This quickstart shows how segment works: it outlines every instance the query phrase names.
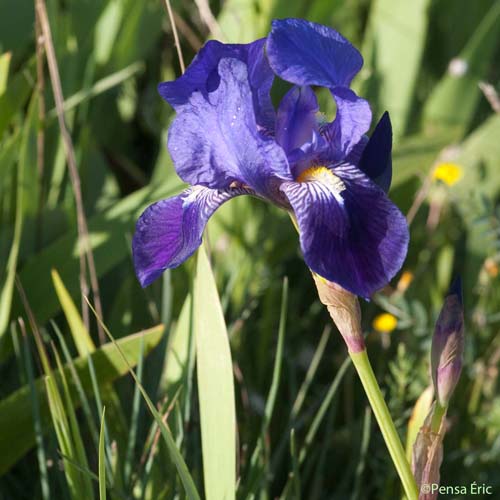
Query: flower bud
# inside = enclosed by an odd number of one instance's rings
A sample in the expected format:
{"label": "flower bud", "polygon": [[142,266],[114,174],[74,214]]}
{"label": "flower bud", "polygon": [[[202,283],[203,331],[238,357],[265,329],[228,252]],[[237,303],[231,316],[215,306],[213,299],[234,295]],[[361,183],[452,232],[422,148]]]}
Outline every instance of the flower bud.
{"label": "flower bud", "polygon": [[431,370],[434,388],[437,400],[440,406],[447,407],[451,396],[459,379],[463,363],[464,339],[464,326],[461,279],[457,277],[454,281],[447,296],[437,321],[432,342],[431,359]]}

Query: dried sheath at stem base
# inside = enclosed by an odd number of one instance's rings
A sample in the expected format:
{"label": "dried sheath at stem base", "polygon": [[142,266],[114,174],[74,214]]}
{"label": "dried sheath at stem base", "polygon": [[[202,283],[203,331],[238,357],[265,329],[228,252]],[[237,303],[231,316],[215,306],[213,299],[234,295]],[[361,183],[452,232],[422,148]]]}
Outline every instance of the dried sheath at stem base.
{"label": "dried sheath at stem base", "polygon": [[365,349],[365,345],[361,327],[361,312],[357,296],[347,291],[337,284],[328,281],[316,274],[312,273],[318,292],[320,300],[327,308],[332,319],[336,325],[345,341],[349,351],[353,353],[361,352]]}

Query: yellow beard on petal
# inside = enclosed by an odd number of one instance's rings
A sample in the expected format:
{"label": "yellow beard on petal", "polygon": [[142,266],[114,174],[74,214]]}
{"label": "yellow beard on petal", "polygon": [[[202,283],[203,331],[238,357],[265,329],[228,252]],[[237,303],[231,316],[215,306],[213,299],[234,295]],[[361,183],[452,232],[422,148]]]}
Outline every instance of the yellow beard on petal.
{"label": "yellow beard on petal", "polygon": [[317,181],[327,185],[336,193],[338,194],[346,189],[345,185],[341,179],[337,176],[328,168],[324,166],[315,166],[307,169],[300,173],[296,180],[300,183],[306,182]]}

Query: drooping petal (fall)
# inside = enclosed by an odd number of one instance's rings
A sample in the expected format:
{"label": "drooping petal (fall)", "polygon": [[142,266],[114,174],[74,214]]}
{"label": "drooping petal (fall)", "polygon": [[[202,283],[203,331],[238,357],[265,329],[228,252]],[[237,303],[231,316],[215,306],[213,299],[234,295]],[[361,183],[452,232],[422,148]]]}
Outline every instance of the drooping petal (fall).
{"label": "drooping petal (fall)", "polygon": [[398,209],[387,197],[383,191],[364,174],[352,165],[345,164],[332,170],[325,167],[311,169],[311,174],[302,176],[301,182],[283,183],[282,189],[293,208],[300,232],[300,242],[306,263],[316,273],[357,295],[368,298],[378,289],[386,285],[401,267],[406,255],[409,236],[405,218]]}
{"label": "drooping petal (fall)", "polygon": [[202,233],[209,218],[220,205],[234,197],[244,194],[253,194],[248,190],[240,188],[227,190],[216,190],[198,186],[188,189],[179,195],[153,204],[146,209],[137,221],[132,247],[135,270],[141,285],[145,287],[159,277],[165,269],[177,267],[195,252],[202,242]]}

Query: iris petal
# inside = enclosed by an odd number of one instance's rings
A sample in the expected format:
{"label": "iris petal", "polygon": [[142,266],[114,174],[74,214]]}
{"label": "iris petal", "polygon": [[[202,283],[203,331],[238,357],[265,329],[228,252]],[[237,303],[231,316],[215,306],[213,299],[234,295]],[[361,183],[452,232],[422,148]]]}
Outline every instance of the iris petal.
{"label": "iris petal", "polygon": [[165,269],[177,267],[195,252],[202,242],[202,233],[209,218],[220,205],[234,197],[244,194],[252,194],[250,190],[240,188],[221,191],[198,186],[188,189],[179,195],[153,204],[146,209],[138,219],[132,245],[134,265],[138,279],[143,287],[147,286],[160,276]]}
{"label": "iris petal", "polygon": [[357,96],[354,92],[347,88],[338,87],[331,90],[335,99],[337,107],[337,113],[334,121],[325,127],[322,132],[327,141],[330,143],[330,161],[338,161],[346,159],[356,145],[362,140],[363,136],[368,130],[370,126],[372,116],[368,101]]}
{"label": "iris petal", "polygon": [[386,192],[389,190],[392,178],[392,161],[391,157],[392,147],[392,128],[389,115],[386,111],[379,121],[363,151],[359,164],[359,168],[370,178]]}
{"label": "iris petal", "polygon": [[338,86],[344,86],[348,87],[353,77],[358,73],[362,66],[363,60],[358,50],[336,31],[328,27],[300,19],[284,19],[272,21],[272,29],[267,39],[266,52],[271,66],[275,73],[281,78],[297,85],[317,85],[330,88]]}
{"label": "iris petal", "polygon": [[276,142],[288,153],[308,142],[313,139],[313,133],[317,128],[316,114],[319,110],[318,103],[314,92],[307,86],[302,87],[294,86],[282,99],[277,112],[276,129]]}
{"label": "iris petal", "polygon": [[274,140],[259,133],[256,126],[255,116],[252,104],[252,93],[249,85],[247,67],[244,63],[235,59],[222,59],[219,64],[220,83],[217,89],[205,96],[198,92],[193,93],[187,104],[183,106],[169,130],[168,147],[178,174],[186,182],[192,185],[202,185],[223,190],[235,181],[249,186],[262,196],[273,199],[278,181],[292,179],[284,150]]}
{"label": "iris petal", "polygon": [[248,44],[226,44],[216,41],[208,41],[197,55],[181,77],[173,81],[159,83],[158,90],[161,96],[178,112],[187,103],[194,92],[199,91],[205,96],[210,92],[214,91],[219,86],[220,78],[218,71],[218,64],[222,58],[235,58],[245,63],[248,68],[249,79],[258,125],[267,130],[273,130],[275,115],[270,96],[270,91],[274,76],[264,53],[265,38]]}
{"label": "iris petal", "polygon": [[335,182],[324,182],[324,179],[300,182],[283,183],[282,188],[294,211],[300,230],[300,242],[306,263],[312,270],[325,278],[338,284],[352,293],[368,298],[378,289],[386,285],[401,267],[406,255],[409,236],[405,218],[393,203],[388,199],[383,191],[354,166],[344,165],[333,170]]}

